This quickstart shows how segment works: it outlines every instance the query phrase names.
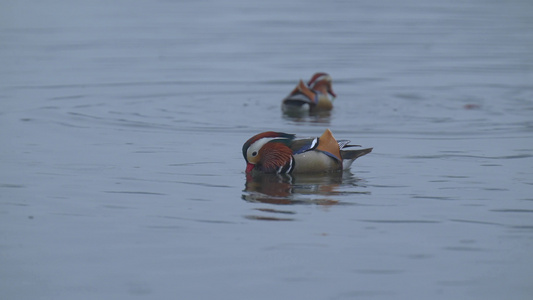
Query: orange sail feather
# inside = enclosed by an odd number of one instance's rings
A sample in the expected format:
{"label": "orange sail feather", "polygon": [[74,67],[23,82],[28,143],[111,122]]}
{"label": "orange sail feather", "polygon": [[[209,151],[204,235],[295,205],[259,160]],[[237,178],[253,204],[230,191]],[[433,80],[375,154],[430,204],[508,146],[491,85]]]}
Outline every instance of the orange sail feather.
{"label": "orange sail feather", "polygon": [[319,143],[316,149],[325,152],[332,154],[339,162],[342,162],[342,158],[340,153],[340,149],[338,143],[329,129],[326,129],[325,131],[319,139]]}

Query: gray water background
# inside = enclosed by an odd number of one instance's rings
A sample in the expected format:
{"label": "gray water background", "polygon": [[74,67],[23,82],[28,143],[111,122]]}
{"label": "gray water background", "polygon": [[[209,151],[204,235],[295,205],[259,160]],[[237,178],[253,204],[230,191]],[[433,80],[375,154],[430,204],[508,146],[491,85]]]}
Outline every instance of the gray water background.
{"label": "gray water background", "polygon": [[[402,1],[124,1],[57,1],[1,1],[0,19],[0,299],[533,299],[533,17],[532,0]],[[241,147],[250,136],[268,129],[318,137],[328,127],[336,137],[374,148],[372,153],[358,160],[342,177],[297,178],[279,194],[268,193],[279,183],[247,185]],[[334,79],[335,109],[330,115],[293,118],[282,115],[279,104],[300,78],[306,80],[316,71],[328,71]]]}

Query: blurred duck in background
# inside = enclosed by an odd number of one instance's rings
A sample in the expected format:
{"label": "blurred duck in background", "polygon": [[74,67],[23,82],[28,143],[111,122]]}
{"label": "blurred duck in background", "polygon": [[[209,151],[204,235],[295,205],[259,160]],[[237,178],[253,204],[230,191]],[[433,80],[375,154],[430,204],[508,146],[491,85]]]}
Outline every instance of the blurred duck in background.
{"label": "blurred duck in background", "polygon": [[292,92],[282,101],[282,110],[287,113],[296,112],[330,111],[333,107],[333,101],[336,96],[332,88],[332,79],[330,75],[324,72],[320,72],[314,74],[310,80],[305,84],[301,79]]}

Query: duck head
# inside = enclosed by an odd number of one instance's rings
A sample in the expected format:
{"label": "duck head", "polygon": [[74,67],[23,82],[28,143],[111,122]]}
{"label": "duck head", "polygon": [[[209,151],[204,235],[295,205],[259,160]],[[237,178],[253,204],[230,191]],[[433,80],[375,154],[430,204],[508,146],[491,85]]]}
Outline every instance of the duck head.
{"label": "duck head", "polygon": [[245,142],[242,148],[243,156],[247,163],[246,173],[250,173],[255,169],[267,173],[289,173],[294,166],[293,162],[292,151],[287,145],[294,139],[294,135],[280,132],[268,131],[256,135]]}
{"label": "duck head", "polygon": [[321,92],[321,93],[325,94],[329,93],[333,98],[337,97],[332,88],[332,79],[330,75],[326,73],[322,72],[319,72],[314,74],[307,84],[308,85],[310,89]]}

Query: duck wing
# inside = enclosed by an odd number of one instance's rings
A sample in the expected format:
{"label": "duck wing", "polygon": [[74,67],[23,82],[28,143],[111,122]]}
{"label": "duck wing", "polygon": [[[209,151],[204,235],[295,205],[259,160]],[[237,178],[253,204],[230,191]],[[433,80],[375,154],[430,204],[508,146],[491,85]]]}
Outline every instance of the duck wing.
{"label": "duck wing", "polygon": [[284,106],[291,106],[298,107],[302,106],[306,104],[310,105],[312,107],[316,105],[318,101],[317,93],[307,87],[307,85],[300,80],[298,84],[290,94],[285,98],[284,98],[282,102]]}

